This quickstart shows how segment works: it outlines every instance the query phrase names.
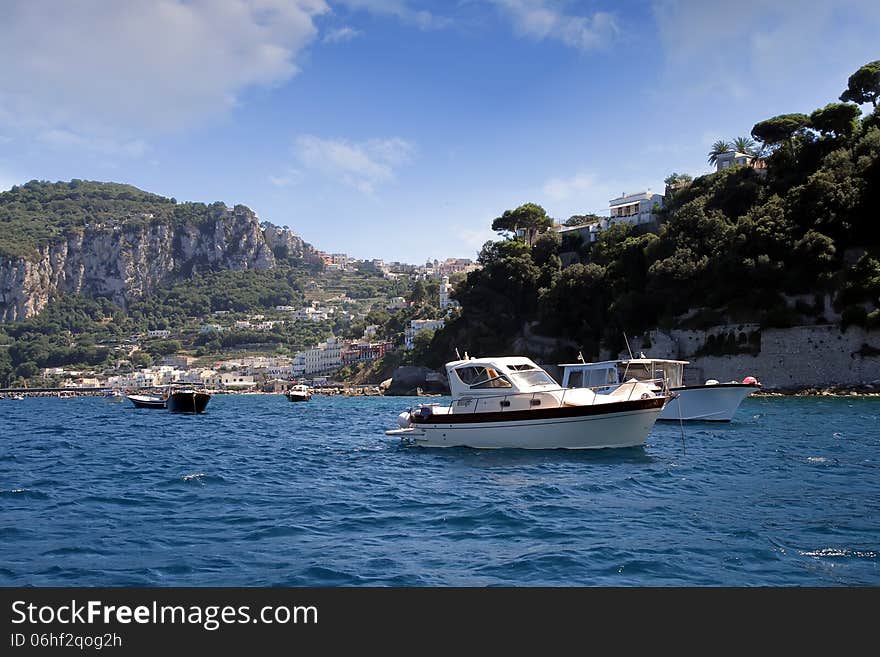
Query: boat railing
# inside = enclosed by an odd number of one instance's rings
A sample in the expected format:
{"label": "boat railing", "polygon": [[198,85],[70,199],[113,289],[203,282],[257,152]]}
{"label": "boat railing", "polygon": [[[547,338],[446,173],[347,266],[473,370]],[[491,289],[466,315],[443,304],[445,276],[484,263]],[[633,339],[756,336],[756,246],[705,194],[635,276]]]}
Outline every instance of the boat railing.
{"label": "boat railing", "polygon": [[[610,388],[608,384],[595,386],[572,388],[559,387],[527,392],[517,392],[494,395],[481,395],[469,397],[463,397],[453,402],[453,406],[459,402],[464,401],[469,402],[474,401],[472,413],[477,413],[481,400],[500,400],[501,413],[510,406],[509,402],[513,398],[520,398],[529,397],[529,407],[541,405],[536,396],[552,393],[563,392],[558,400],[557,407],[565,406],[565,395],[573,390],[589,390],[595,393],[590,405],[594,405],[599,394],[595,391]],[[631,401],[637,384],[654,384],[659,388],[663,396],[669,396],[668,387],[664,379],[653,379],[649,380],[641,380],[634,382],[624,382],[611,387],[618,388],[629,383],[630,387],[628,395],[620,401]]]}

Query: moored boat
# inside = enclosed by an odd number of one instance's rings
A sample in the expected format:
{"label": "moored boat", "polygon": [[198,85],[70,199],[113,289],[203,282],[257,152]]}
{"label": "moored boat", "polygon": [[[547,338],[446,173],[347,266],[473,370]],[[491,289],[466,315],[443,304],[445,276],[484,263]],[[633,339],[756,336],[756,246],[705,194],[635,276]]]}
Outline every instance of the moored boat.
{"label": "moored boat", "polygon": [[742,382],[732,381],[724,384],[712,379],[701,385],[683,386],[683,369],[690,361],[643,358],[637,358],[589,363],[574,363],[562,364],[562,386],[567,388],[596,387],[599,392],[608,392],[625,381],[655,382],[664,381],[668,391],[675,394],[659,415],[658,420],[731,421],[744,398],[761,387],[754,377],[746,376]]}
{"label": "moored boat", "polygon": [[170,412],[185,413],[194,413],[198,414],[203,413],[212,395],[203,390],[198,390],[194,388],[173,389],[166,400],[166,407]]}
{"label": "moored boat", "polygon": [[526,357],[500,357],[452,361],[446,365],[452,402],[449,406],[423,405],[399,415],[400,429],[385,431],[386,435],[399,436],[406,444],[427,447],[450,447],[548,449],[590,449],[642,446],[668,399],[667,394],[653,392],[647,385],[636,383],[619,385],[611,394],[601,395],[587,389],[568,390],[562,387],[545,371]]}
{"label": "moored boat", "polygon": [[166,409],[166,401],[163,397],[152,395],[127,395],[127,399],[133,403],[136,408],[159,409]]}
{"label": "moored boat", "polygon": [[292,387],[286,394],[288,401],[292,402],[309,401],[312,395],[307,385],[300,384]]}

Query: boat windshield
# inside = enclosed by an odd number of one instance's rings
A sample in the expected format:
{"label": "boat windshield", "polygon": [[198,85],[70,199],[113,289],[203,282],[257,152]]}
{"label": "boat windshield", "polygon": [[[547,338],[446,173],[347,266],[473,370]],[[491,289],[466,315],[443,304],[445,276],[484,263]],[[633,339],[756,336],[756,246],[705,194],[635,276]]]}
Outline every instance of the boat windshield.
{"label": "boat windshield", "polygon": [[621,363],[619,367],[621,378],[627,380],[631,378],[635,378],[641,381],[660,380],[665,381],[669,386],[673,387],[682,386],[682,365],[679,363],[672,363],[659,361],[653,362],[645,363]]}
{"label": "boat windshield", "polygon": [[541,370],[528,370],[526,371],[520,371],[510,374],[514,381],[522,388],[546,385],[550,385],[557,386],[556,382],[545,372]]}
{"label": "boat windshield", "polygon": [[569,388],[579,388],[581,387],[594,388],[617,384],[618,380],[616,368],[613,366],[610,367],[595,368],[574,368],[570,370],[567,384]]}
{"label": "boat windshield", "polygon": [[453,370],[460,380],[471,388],[479,389],[488,388],[508,388],[513,387],[507,377],[499,373],[494,369],[490,367],[474,366],[470,366]]}

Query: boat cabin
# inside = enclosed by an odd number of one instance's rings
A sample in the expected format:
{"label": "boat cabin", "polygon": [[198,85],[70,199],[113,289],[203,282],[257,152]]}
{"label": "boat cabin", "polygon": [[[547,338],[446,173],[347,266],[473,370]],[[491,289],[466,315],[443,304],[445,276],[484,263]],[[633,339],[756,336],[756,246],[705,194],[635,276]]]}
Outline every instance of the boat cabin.
{"label": "boat cabin", "polygon": [[452,413],[527,409],[542,406],[560,406],[560,386],[548,373],[528,358],[522,357],[499,357],[495,358],[474,358],[449,362],[446,366],[451,396],[453,397]]}
{"label": "boat cabin", "polygon": [[496,394],[533,392],[559,388],[559,384],[545,371],[527,357],[504,357],[502,358],[474,358],[447,363],[446,367],[452,396]]}
{"label": "boat cabin", "polygon": [[624,382],[634,379],[645,382],[665,383],[665,387],[674,388],[683,386],[683,368],[689,361],[659,359],[640,358],[636,359],[607,361],[592,363],[579,363],[559,364],[563,372],[562,388],[590,388],[599,393],[609,392]]}

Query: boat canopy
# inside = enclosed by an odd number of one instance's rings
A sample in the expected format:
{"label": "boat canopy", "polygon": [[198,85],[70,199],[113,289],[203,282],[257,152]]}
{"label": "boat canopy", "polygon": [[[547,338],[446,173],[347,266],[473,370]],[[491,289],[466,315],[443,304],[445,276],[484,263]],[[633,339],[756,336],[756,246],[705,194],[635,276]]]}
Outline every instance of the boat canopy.
{"label": "boat canopy", "polygon": [[535,392],[559,389],[559,385],[549,374],[528,358],[520,357],[497,357],[453,361],[446,364],[450,390],[453,397],[464,395]]}
{"label": "boat canopy", "polygon": [[638,358],[638,359],[619,360],[590,363],[571,363],[558,365],[563,369],[563,387],[572,388],[594,388],[617,385],[621,382],[633,379],[641,381],[650,381],[663,380],[670,387],[681,387],[683,379],[683,368],[689,361],[661,359]]}

